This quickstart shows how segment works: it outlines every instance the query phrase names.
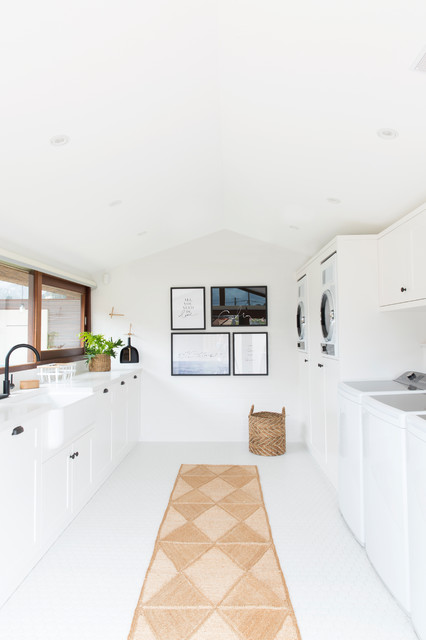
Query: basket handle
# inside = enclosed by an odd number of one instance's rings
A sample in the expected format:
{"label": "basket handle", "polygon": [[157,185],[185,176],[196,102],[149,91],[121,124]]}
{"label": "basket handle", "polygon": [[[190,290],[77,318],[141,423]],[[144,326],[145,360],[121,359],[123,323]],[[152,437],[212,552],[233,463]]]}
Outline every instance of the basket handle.
{"label": "basket handle", "polygon": [[254,410],[254,405],[252,405],[250,411],[249,416],[251,416],[253,414]]}
{"label": "basket handle", "polygon": [[282,414],[285,418],[286,413],[285,412],[285,407],[283,407],[282,410]]}

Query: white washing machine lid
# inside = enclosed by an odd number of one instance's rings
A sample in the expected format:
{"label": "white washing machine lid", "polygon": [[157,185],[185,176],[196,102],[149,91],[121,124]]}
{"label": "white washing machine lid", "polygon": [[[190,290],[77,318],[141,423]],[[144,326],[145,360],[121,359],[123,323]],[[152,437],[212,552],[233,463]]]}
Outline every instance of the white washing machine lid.
{"label": "white washing machine lid", "polygon": [[412,415],[410,414],[407,418],[407,431],[422,441],[426,442],[426,414],[416,415]]}
{"label": "white washing machine lid", "polygon": [[340,383],[341,388],[347,391],[353,391],[357,395],[361,395],[365,393],[373,394],[376,393],[403,392],[407,392],[407,386],[392,380],[383,380],[367,381],[351,381]]}
{"label": "white washing machine lid", "polygon": [[408,412],[416,413],[426,411],[426,393],[419,393],[405,392],[407,393],[398,394],[371,396],[366,396],[364,402],[365,406],[374,408],[375,410],[391,416],[401,414],[403,415]]}

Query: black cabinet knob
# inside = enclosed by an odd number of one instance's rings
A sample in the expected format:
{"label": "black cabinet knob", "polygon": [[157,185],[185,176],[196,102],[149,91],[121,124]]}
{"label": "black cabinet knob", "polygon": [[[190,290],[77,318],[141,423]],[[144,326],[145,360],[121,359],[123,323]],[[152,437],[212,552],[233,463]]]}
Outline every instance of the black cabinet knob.
{"label": "black cabinet knob", "polygon": [[136,379],[137,379],[137,375],[134,375],[133,378]]}
{"label": "black cabinet knob", "polygon": [[76,458],[75,457],[75,454],[71,454],[70,457],[72,459]]}
{"label": "black cabinet knob", "polygon": [[325,367],[324,366],[323,364],[318,363],[318,367],[321,368]]}
{"label": "black cabinet knob", "polygon": [[401,292],[406,292],[407,291],[406,287],[401,287]]}
{"label": "black cabinet knob", "polygon": [[75,452],[75,456],[78,457],[79,456],[79,452],[77,452],[79,451]]}
{"label": "black cabinet knob", "polygon": [[124,385],[125,383],[125,381],[121,381],[121,385]]}
{"label": "black cabinet knob", "polygon": [[304,361],[305,363],[308,362],[308,359],[305,358]]}
{"label": "black cabinet knob", "polygon": [[108,393],[109,391],[108,387],[107,389],[106,387],[103,391],[103,393]]}
{"label": "black cabinet knob", "polygon": [[13,436],[18,435],[24,432],[24,428],[22,426],[18,426],[14,428],[11,435]]}

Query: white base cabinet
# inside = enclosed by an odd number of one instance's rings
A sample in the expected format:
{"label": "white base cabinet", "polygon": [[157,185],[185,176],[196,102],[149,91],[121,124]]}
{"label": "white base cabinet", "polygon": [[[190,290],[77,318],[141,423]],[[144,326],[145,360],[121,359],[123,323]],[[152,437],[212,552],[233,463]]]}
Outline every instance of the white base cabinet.
{"label": "white base cabinet", "polygon": [[36,517],[40,466],[38,442],[43,424],[43,420],[39,417],[31,420],[21,421],[11,425],[0,433],[0,500],[2,515],[0,530],[0,604],[4,601],[23,579],[33,565],[38,541],[37,522]]}
{"label": "white base cabinet", "polygon": [[131,372],[109,382],[102,388],[72,405],[71,412],[57,424],[57,432],[51,415],[59,417],[59,413],[47,410],[37,417],[13,424],[0,431],[0,505],[2,516],[0,531],[0,607],[41,557],[140,438],[140,373]]}

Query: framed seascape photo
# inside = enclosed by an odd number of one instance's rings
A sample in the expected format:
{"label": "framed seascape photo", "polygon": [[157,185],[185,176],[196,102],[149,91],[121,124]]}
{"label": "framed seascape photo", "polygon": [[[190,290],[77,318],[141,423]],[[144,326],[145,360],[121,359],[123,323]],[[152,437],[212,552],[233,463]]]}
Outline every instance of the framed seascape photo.
{"label": "framed seascape photo", "polygon": [[238,333],[233,333],[233,371],[234,375],[268,375],[268,335],[266,332],[254,333]]}
{"label": "framed seascape photo", "polygon": [[267,286],[258,287],[250,286],[244,287],[211,287],[211,326],[267,326]]}
{"label": "framed seascape photo", "polygon": [[183,334],[177,333],[171,333],[171,375],[191,375],[195,376],[210,375],[230,375],[230,333],[187,333]]}
{"label": "framed seascape photo", "polygon": [[189,288],[179,287],[173,287],[171,290],[171,330],[185,330],[206,329],[205,314],[205,287],[193,287]]}

